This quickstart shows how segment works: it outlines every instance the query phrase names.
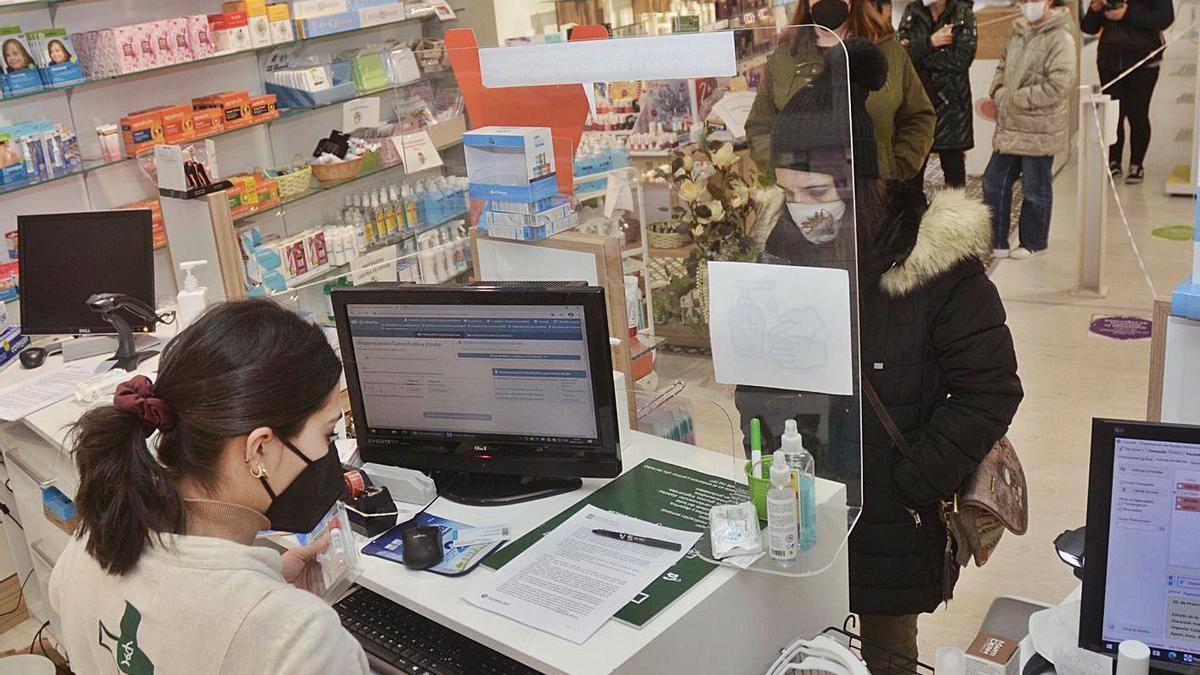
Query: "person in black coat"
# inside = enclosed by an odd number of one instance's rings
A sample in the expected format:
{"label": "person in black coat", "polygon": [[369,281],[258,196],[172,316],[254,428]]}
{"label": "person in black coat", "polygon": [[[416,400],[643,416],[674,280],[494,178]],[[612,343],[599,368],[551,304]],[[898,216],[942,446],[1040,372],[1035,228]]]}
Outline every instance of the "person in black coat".
{"label": "person in black coat", "polygon": [[973,108],[969,69],[975,58],[977,43],[976,20],[971,1],[966,0],[935,0],[931,2],[909,2],[896,34],[907,50],[923,82],[937,113],[937,123],[931,151],[938,153],[947,186],[962,188],[966,185],[965,152],[974,147]]}
{"label": "person in black coat", "polygon": [[[1098,50],[1098,69],[1103,90],[1119,102],[1119,122],[1116,142],[1109,149],[1109,169],[1115,178],[1121,175],[1125,134],[1124,127],[1127,119],[1130,127],[1130,164],[1125,183],[1138,184],[1144,180],[1144,161],[1151,137],[1149,111],[1152,95],[1159,77],[1163,51],[1156,51],[1164,44],[1162,32],[1171,26],[1174,20],[1173,0],[1091,0],[1086,13],[1081,19],[1081,30],[1088,34],[1101,34]],[[1106,88],[1127,70],[1136,66],[1134,70]]]}
{"label": "person in black coat", "polygon": [[[819,77],[795,95],[773,130],[773,153],[781,186],[787,188],[788,170],[807,176],[825,175],[853,205],[839,226],[817,230],[792,215],[798,191],[788,190],[789,207],[766,239],[765,261],[785,264],[842,266],[855,259],[852,231],[857,239],[856,277],[860,376],[868,378],[912,447],[912,460],[902,457],[867,402],[861,404],[862,512],[849,537],[850,607],[859,614],[865,642],[916,660],[917,615],[932,611],[949,598],[959,571],[946,553],[948,537],[939,510],[1008,429],[1023,395],[1012,340],[999,294],[987,276],[980,257],[990,248],[991,226],[987,207],[958,189],[939,192],[928,205],[921,190],[909,181],[881,181],[872,158],[870,119],[862,108],[869,87],[880,85],[874,65],[883,57],[870,42],[848,41],[850,57],[850,111],[838,110],[837,77]],[[816,447],[817,473],[855,483],[852,462],[837,462],[859,450],[858,398],[739,386],[734,398],[745,431],[751,418],[759,415],[767,438],[779,435],[786,419],[797,419],[808,447]],[[848,175],[848,163],[827,162],[853,135],[853,175]],[[873,673],[888,673],[878,652],[868,649],[864,654]],[[836,231],[832,240],[813,233]]]}

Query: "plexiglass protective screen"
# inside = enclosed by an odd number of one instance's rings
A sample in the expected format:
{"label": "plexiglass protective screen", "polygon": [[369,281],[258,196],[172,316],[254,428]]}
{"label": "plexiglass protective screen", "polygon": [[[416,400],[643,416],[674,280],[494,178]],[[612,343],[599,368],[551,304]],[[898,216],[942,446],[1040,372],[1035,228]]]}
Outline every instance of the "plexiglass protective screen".
{"label": "plexiglass protective screen", "polygon": [[[372,167],[343,185],[323,186],[344,193],[327,217],[359,238],[355,258],[273,294],[327,322],[326,295],[332,285],[384,281],[448,282],[574,280],[606,286],[619,398],[626,400],[631,430],[625,452],[626,470],[643,462],[682,463],[736,487],[727,498],[755,504],[756,526],[765,529],[765,498],[772,452],[783,448],[800,494],[796,559],[782,563],[765,554],[755,559],[723,556],[705,530],[694,556],[713,565],[731,565],[766,574],[806,577],[840,561],[862,505],[862,455],[859,375],[857,215],[863,195],[856,190],[852,111],[846,52],[836,35],[812,25],[653,35],[629,26],[610,39],[602,27],[579,26],[563,42],[539,41],[500,47],[478,44],[470,31],[450,30],[443,41],[376,47],[393,88],[382,97],[380,125],[353,131],[372,144]],[[390,206],[372,204],[381,186]],[[385,179],[368,172],[397,170]],[[707,512],[693,525],[707,527]]]}

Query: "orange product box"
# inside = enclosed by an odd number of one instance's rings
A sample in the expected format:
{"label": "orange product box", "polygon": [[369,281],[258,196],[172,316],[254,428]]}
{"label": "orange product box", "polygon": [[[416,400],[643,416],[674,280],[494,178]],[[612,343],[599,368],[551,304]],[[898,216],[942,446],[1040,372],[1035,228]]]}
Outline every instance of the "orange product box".
{"label": "orange product box", "polygon": [[170,106],[160,108],[163,130],[164,142],[173,144],[188,141],[195,137],[194,129],[193,112],[191,106],[186,104]]}
{"label": "orange product box", "polygon": [[193,108],[215,108],[223,111],[223,121],[226,128],[237,128],[252,123],[249,92],[244,91],[237,92],[223,92],[195,99],[192,102]]}
{"label": "orange product box", "polygon": [[133,157],[140,153],[151,149],[164,141],[164,132],[160,108],[130,113],[120,120],[125,150],[128,157]]}
{"label": "orange product box", "polygon": [[193,132],[195,138],[201,138],[221,133],[224,129],[224,114],[222,110],[215,108],[203,108],[201,109],[193,109],[191,115]]}
{"label": "orange product box", "polygon": [[243,0],[230,0],[222,3],[222,13],[228,14],[231,13],[247,13],[247,3]]}
{"label": "orange product box", "polygon": [[281,197],[279,185],[277,181],[265,178],[264,176],[257,176],[257,197],[260,208],[265,208],[277,205],[281,201]]}
{"label": "orange product box", "polygon": [[276,95],[272,94],[264,94],[266,95],[257,96],[250,98],[251,116],[254,123],[277,118],[279,115],[277,107]]}

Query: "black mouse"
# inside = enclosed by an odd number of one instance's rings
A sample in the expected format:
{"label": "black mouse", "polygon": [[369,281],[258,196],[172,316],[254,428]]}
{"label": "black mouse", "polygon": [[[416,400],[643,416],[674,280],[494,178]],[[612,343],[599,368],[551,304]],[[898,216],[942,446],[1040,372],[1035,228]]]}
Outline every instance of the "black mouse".
{"label": "black mouse", "polygon": [[444,553],[443,543],[440,528],[436,526],[416,526],[402,532],[403,546],[402,556],[404,565],[409,569],[420,570],[428,569],[442,561]]}
{"label": "black mouse", "polygon": [[19,359],[24,369],[32,369],[40,367],[44,363],[48,353],[47,349],[39,347],[30,347],[19,353]]}

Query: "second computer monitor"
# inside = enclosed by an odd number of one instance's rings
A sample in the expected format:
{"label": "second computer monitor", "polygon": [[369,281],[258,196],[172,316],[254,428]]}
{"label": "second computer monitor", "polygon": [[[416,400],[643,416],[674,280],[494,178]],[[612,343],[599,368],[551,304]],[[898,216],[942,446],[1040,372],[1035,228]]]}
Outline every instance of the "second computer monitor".
{"label": "second computer monitor", "polygon": [[596,287],[402,286],[337,289],[332,296],[359,444],[364,460],[432,470],[525,476],[613,477],[621,470],[613,378],[603,289]]}

